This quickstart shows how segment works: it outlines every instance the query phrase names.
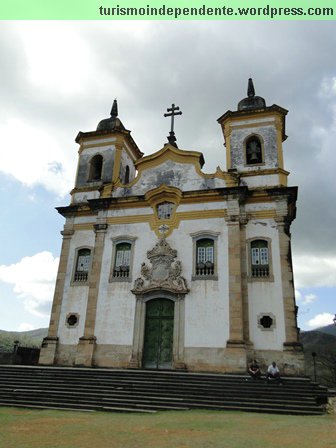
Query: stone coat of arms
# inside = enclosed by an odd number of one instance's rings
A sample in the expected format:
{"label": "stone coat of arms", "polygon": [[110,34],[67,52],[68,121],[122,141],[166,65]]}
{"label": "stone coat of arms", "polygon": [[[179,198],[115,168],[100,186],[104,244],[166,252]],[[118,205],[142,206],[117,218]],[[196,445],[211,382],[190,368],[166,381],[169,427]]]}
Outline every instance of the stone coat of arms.
{"label": "stone coat of arms", "polygon": [[150,266],[143,262],[141,266],[141,277],[135,279],[133,291],[135,293],[141,293],[158,288],[180,293],[187,293],[188,289],[186,279],[181,275],[182,271],[182,265],[179,260],[174,261],[177,256],[177,250],[172,249],[164,237],[161,237],[152,250],[147,252],[147,257],[152,265]]}

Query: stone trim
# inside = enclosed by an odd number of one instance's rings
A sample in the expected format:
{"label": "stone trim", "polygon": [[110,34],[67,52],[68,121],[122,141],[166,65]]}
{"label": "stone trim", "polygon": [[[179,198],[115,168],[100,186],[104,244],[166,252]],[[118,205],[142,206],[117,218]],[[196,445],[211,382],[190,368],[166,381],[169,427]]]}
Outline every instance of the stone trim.
{"label": "stone trim", "polygon": [[[218,281],[218,237],[221,233],[209,230],[202,230],[200,231],[194,232],[189,235],[192,237],[193,252],[192,257],[193,257],[192,264],[192,275],[191,280],[209,280]],[[213,240],[214,244],[214,274],[206,276],[196,275],[196,261],[197,255],[196,251],[197,241],[202,239],[209,239]]]}
{"label": "stone trim", "polygon": [[[80,286],[88,286],[89,284],[90,276],[92,265],[93,251],[93,247],[91,246],[80,246],[75,249],[75,251],[74,262],[70,285],[75,287]],[[83,249],[89,249],[91,253],[90,260],[90,264],[88,272],[88,276],[87,280],[82,282],[76,281],[75,280],[75,276],[78,258],[78,252]]]}
{"label": "stone trim", "polygon": [[[254,167],[265,166],[265,157],[264,140],[262,136],[259,134],[254,132],[248,135],[247,135],[243,142],[244,160],[244,166],[247,167]],[[246,145],[248,140],[253,137],[255,137],[260,141],[261,145],[262,161],[263,162],[252,164],[247,164],[247,160],[246,153],[247,149]],[[243,128],[245,127],[244,125]]]}
{"label": "stone trim", "polygon": [[107,232],[107,224],[100,222],[95,225],[95,243],[92,258],[92,265],[89,284],[89,288],[87,305],[84,331],[84,335],[80,338],[78,343],[75,364],[81,366],[91,367],[92,365],[96,339],[94,335],[96,320],[96,315],[99,292],[100,276],[101,272],[102,260],[104,249],[105,236]]}
{"label": "stone trim", "polygon": [[[247,270],[248,268],[247,281],[250,282],[274,282],[272,254],[272,239],[268,237],[262,236],[258,236],[256,237],[250,238],[246,240],[247,254]],[[251,243],[258,240],[262,240],[267,241],[268,247],[269,269],[269,275],[266,277],[252,277],[252,271],[251,248]]]}
{"label": "stone trim", "polygon": [[278,225],[279,245],[280,252],[281,274],[283,301],[284,311],[285,329],[286,339],[285,344],[296,343],[298,342],[298,330],[296,318],[296,308],[293,275],[291,256],[291,248],[289,230],[286,234],[286,229],[289,225],[285,220],[278,218],[276,220]]}
{"label": "stone trim", "polygon": [[173,369],[185,369],[184,356],[184,340],[185,318],[185,294],[171,292],[160,289],[136,295],[136,301],[133,336],[132,355],[129,364],[129,368],[141,368],[144,346],[145,321],[146,317],[146,303],[151,300],[156,299],[166,299],[174,301],[174,320],[173,353]]}
{"label": "stone trim", "polygon": [[177,250],[171,248],[164,236],[157,241],[153,249],[147,251],[147,258],[150,262],[150,267],[144,261],[141,265],[141,277],[135,278],[134,285],[132,292],[137,295],[142,295],[147,292],[161,290],[179,294],[185,294],[189,291],[186,280],[182,275],[182,263],[178,260],[174,261],[177,256]]}
{"label": "stone trim", "polygon": [[[98,184],[100,187],[103,183],[102,178],[103,180],[104,167],[105,163],[104,152],[98,151],[99,152],[92,153],[92,154],[87,164],[86,183],[89,184]],[[101,175],[100,179],[90,179],[91,175],[92,167],[92,161],[94,157],[98,156],[98,155],[102,157],[102,162]]]}
{"label": "stone trim", "polygon": [[250,329],[249,306],[248,292],[247,271],[247,260],[246,237],[246,225],[248,222],[246,215],[242,214],[240,218],[240,235],[241,257],[241,292],[242,296],[243,318],[243,337],[246,344],[252,346],[252,342],[250,340]]}
{"label": "stone trim", "polygon": [[[137,237],[124,235],[119,236],[111,238],[113,246],[112,249],[111,267],[110,269],[109,282],[132,282],[132,276],[134,256],[134,248]],[[121,243],[129,243],[131,246],[130,264],[129,277],[114,277],[113,274],[115,264],[116,252],[116,246]]]}
{"label": "stone trim", "polygon": [[[259,313],[257,319],[258,326],[261,331],[273,331],[276,327],[276,318],[274,314],[269,312],[261,312],[263,313]],[[268,328],[266,328],[260,323],[261,319],[265,316],[269,316],[272,320],[272,325]]]}
{"label": "stone trim", "polygon": [[39,364],[50,365],[54,364],[58,341],[58,330],[62,304],[62,300],[68,264],[71,240],[74,233],[73,226],[65,224],[64,229],[61,233],[63,237],[62,245],[59,264],[52,307],[48,333],[48,336],[43,341],[39,360]]}
{"label": "stone trim", "polygon": [[[80,315],[77,313],[71,312],[67,314],[65,321],[65,326],[66,326],[70,329],[76,328],[79,324]],[[77,322],[73,325],[70,325],[68,321],[68,320],[71,316],[75,316],[77,318]]]}
{"label": "stone trim", "polygon": [[229,339],[227,342],[227,347],[233,346],[237,348],[245,344],[244,339],[243,308],[242,285],[241,255],[240,226],[239,220],[232,219],[234,220],[227,221],[229,249],[228,259],[229,281],[229,308],[230,328]]}

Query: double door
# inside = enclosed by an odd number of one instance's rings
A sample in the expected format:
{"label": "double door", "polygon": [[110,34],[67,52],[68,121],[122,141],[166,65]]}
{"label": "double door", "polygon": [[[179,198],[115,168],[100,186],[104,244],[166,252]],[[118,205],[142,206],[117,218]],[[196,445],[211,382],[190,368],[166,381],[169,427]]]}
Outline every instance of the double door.
{"label": "double door", "polygon": [[145,334],[144,340],[143,363],[142,362],[144,368],[156,369],[172,369],[173,351],[174,312],[174,302],[166,299],[155,299],[147,302],[146,307]]}

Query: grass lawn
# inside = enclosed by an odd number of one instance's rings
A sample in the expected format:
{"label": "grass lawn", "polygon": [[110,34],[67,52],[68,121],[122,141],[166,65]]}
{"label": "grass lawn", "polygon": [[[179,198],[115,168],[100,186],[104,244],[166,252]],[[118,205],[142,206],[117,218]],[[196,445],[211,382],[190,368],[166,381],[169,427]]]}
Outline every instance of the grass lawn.
{"label": "grass lawn", "polygon": [[161,448],[165,447],[178,448],[289,448],[336,448],[336,416],[286,416],[233,412],[197,411],[163,412],[151,415],[142,414],[101,413],[95,412],[89,413],[7,408],[0,408],[0,448],[135,448],[139,447],[150,448]]}

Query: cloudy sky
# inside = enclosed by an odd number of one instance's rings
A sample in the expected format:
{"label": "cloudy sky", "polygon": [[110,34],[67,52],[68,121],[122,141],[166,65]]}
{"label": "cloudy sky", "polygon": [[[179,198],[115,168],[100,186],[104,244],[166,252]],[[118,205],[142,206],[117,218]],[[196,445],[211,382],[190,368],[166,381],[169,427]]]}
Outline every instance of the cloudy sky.
{"label": "cloudy sky", "polygon": [[299,326],[306,330],[331,323],[336,309],[336,181],[336,60],[334,56],[336,45],[336,22],[217,22],[213,21],[170,22],[2,22],[0,30],[1,71],[0,76],[0,137],[1,147],[0,170],[0,195],[2,219],[0,262],[0,330],[24,330],[48,326],[50,310],[61,242],[60,232],[64,219],[54,210],[55,206],[67,205],[75,174],[78,148],[74,140],[78,132],[95,130],[97,123],[108,116],[114,97],[118,99],[120,117],[145,155],[162,148],[169,130],[169,122],[162,115],[172,102],[180,106],[184,114],[175,121],[179,148],[203,151],[206,160],[205,172],[213,172],[218,164],[225,170],[225,154],[222,134],[216,119],[229,109],[235,110],[239,100],[246,96],[247,78],[253,77],[257,95],[264,96],[268,105],[277,104],[289,110],[287,118],[287,133],[289,137],[284,146],[285,168],[291,172],[289,184],[299,186],[297,218],[292,227],[296,293],[299,310]]}

